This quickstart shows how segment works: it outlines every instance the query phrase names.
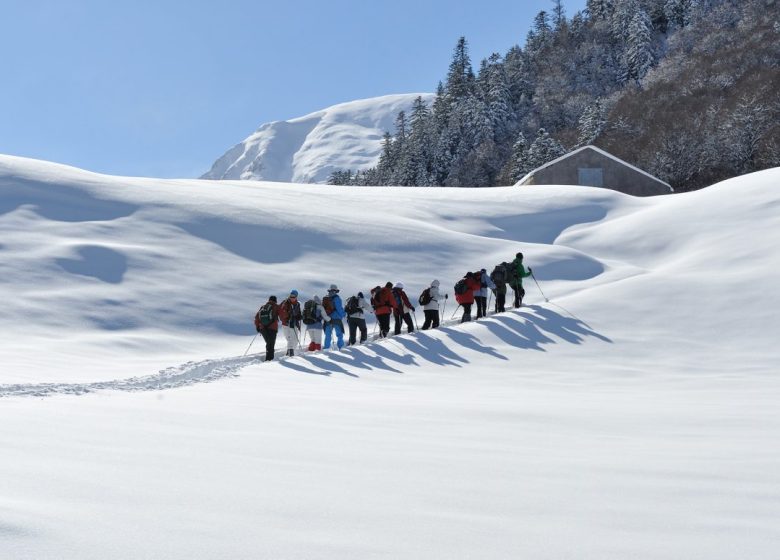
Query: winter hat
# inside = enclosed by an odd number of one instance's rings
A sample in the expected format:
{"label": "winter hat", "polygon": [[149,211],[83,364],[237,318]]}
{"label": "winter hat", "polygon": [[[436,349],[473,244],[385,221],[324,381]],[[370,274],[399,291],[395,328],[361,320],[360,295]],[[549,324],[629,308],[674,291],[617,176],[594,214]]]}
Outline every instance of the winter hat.
{"label": "winter hat", "polygon": [[523,255],[522,252],[518,252],[516,255],[516,259],[517,258],[521,260],[523,259]]}
{"label": "winter hat", "polygon": [[295,297],[297,298],[298,294],[298,291],[294,289],[290,291],[290,296]]}
{"label": "winter hat", "polygon": [[329,290],[327,291],[332,292],[338,292],[339,290],[336,284],[331,284]]}
{"label": "winter hat", "polygon": [[402,282],[398,282],[397,284],[396,282],[395,288],[402,289],[404,289],[404,284]]}
{"label": "winter hat", "polygon": [[484,268],[482,268],[481,271],[482,273],[486,273],[486,269]]}
{"label": "winter hat", "polygon": [[273,295],[269,297],[269,301],[276,302],[277,302],[277,297],[274,295]]}
{"label": "winter hat", "polygon": [[316,304],[320,304],[321,302],[321,300],[319,296],[315,295],[313,298],[313,300]]}
{"label": "winter hat", "polygon": [[432,281],[431,284],[432,287],[438,287],[440,284],[440,282],[436,279]]}
{"label": "winter hat", "polygon": [[385,288],[392,288],[393,286],[392,282],[388,282],[385,284]]}
{"label": "winter hat", "polygon": [[358,294],[357,295],[359,299],[360,299],[364,298],[364,294],[362,292],[358,292]]}

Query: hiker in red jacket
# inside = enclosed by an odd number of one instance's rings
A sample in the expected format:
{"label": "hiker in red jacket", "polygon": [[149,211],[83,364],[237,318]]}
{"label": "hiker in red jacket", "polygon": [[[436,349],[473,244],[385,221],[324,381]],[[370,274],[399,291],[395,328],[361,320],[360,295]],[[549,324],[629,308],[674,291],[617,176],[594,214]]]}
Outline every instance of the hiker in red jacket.
{"label": "hiker in red jacket", "polygon": [[390,328],[390,317],[395,308],[395,299],[392,293],[392,282],[387,282],[384,288],[378,286],[371,290],[371,303],[374,309],[377,320],[379,324],[379,336],[384,339],[389,334]]}
{"label": "hiker in red jacket", "polygon": [[408,333],[414,332],[414,326],[411,314],[415,309],[410,302],[405,292],[403,283],[398,282],[392,290],[392,292],[396,305],[394,312],[394,331],[395,335],[400,335],[402,327],[402,319],[406,324]]}
{"label": "hiker in red jacket", "polygon": [[457,286],[456,287],[455,297],[458,304],[462,306],[464,310],[461,323],[471,321],[471,308],[474,302],[474,291],[481,289],[481,283],[474,273],[468,272],[462,280],[458,284],[462,282],[465,284],[465,291],[458,293]]}
{"label": "hiker in red jacket", "polygon": [[266,361],[273,361],[275,344],[278,331],[278,320],[279,320],[277,300],[276,296],[270,296],[268,302],[262,306],[255,316],[255,323],[256,329],[262,336],[266,344]]}

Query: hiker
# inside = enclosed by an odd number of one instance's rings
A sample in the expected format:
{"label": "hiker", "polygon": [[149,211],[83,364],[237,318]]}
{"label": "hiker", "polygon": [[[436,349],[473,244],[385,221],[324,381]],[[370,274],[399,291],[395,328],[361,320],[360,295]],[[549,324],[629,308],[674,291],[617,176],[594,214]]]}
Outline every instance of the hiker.
{"label": "hiker", "polygon": [[255,325],[257,332],[261,334],[266,344],[266,361],[271,361],[274,357],[275,344],[278,331],[278,321],[279,317],[278,312],[277,297],[272,295],[269,298],[268,302],[259,309],[255,316]]}
{"label": "hiker", "polygon": [[415,309],[410,302],[407,295],[404,290],[404,284],[401,282],[397,282],[392,290],[396,305],[394,312],[394,331],[395,335],[400,335],[402,327],[402,321],[406,323],[408,333],[414,332],[414,325],[411,314]]}
{"label": "hiker", "polygon": [[346,300],[345,307],[349,329],[349,336],[348,345],[352,345],[356,344],[356,335],[358,330],[360,330],[360,344],[365,343],[367,339],[367,329],[365,317],[365,313],[371,313],[371,306],[361,291],[356,296],[352,296]]}
{"label": "hiker", "polygon": [[[440,282],[437,280],[433,280],[428,288],[425,289],[418,300],[423,307],[425,319],[421,330],[427,330],[430,328],[438,328],[440,323],[439,313],[440,315],[439,301],[442,297],[439,290]],[[445,300],[448,296],[445,293],[443,297]]]}
{"label": "hiker", "polygon": [[505,302],[507,290],[507,268],[510,264],[504,262],[495,266],[490,276],[495,285],[493,292],[495,295],[495,312],[498,313],[505,312]]}
{"label": "hiker", "polygon": [[334,329],[336,334],[338,350],[343,349],[344,343],[343,337],[344,333],[344,326],[342,320],[346,316],[341,299],[339,295],[339,288],[332,283],[328,291],[328,295],[322,298],[322,304],[327,316],[324,327],[325,335],[324,347],[326,350],[331,348],[332,336]]}
{"label": "hiker", "polygon": [[297,299],[298,295],[298,290],[291,290],[289,296],[279,305],[278,314],[282,324],[283,332],[287,342],[287,347],[286,356],[295,356],[295,347],[299,345],[300,339],[299,335],[302,315],[300,305]]}
{"label": "hiker", "polygon": [[317,351],[322,349],[323,321],[326,317],[329,318],[324,309],[320,297],[316,295],[304,305],[303,314],[303,322],[306,326],[311,340],[308,347],[308,351]]}
{"label": "hiker", "polygon": [[480,288],[480,283],[473,272],[468,272],[455,286],[456,301],[464,310],[461,323],[471,321],[471,307],[474,302],[474,291]]}
{"label": "hiker", "polygon": [[392,282],[387,282],[384,287],[376,286],[371,292],[372,297],[371,301],[377,321],[379,325],[379,334],[380,338],[384,338],[388,336],[390,329],[390,316],[393,314],[395,306],[395,300],[392,293]]}
{"label": "hiker", "polygon": [[532,271],[530,266],[526,272],[523,262],[523,256],[522,252],[518,252],[515,259],[512,262],[510,266],[510,285],[514,291],[514,307],[518,308],[522,306],[522,300],[525,295],[525,291],[522,286],[522,279],[532,275]]}
{"label": "hiker", "polygon": [[487,316],[487,310],[488,290],[490,289],[494,290],[496,287],[494,283],[487,274],[486,269],[482,268],[479,272],[475,273],[475,278],[480,282],[480,287],[474,292],[475,302],[477,305],[477,319]]}

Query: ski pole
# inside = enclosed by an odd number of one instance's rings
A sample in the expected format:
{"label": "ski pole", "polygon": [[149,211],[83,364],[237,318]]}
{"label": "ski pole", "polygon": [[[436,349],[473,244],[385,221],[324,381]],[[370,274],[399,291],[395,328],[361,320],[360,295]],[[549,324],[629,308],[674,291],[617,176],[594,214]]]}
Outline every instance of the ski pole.
{"label": "ski pole", "polygon": [[249,351],[249,350],[257,337],[259,335],[259,331],[253,338],[249,346],[245,352],[242,357],[245,357]]}
{"label": "ski pole", "polygon": [[448,298],[448,294],[445,294],[445,300],[444,305],[440,313],[443,320],[444,316],[445,318],[446,306]]}
{"label": "ski pole", "polygon": [[453,313],[451,317],[451,321],[452,320],[455,318],[455,314],[456,316],[458,309],[462,306],[459,304],[456,308],[456,309]]}
{"label": "ski pole", "polygon": [[531,275],[539,290],[541,294],[545,300],[545,302],[549,302],[549,299],[546,297],[534,275],[532,271],[531,274]]}
{"label": "ski pole", "polygon": [[413,315],[415,327],[415,330],[419,330],[418,324],[416,316],[416,310],[414,310],[412,315]]}
{"label": "ski pole", "polygon": [[487,305],[485,309],[485,317],[487,317],[492,301],[492,294],[493,296],[492,289],[489,293],[489,297]]}

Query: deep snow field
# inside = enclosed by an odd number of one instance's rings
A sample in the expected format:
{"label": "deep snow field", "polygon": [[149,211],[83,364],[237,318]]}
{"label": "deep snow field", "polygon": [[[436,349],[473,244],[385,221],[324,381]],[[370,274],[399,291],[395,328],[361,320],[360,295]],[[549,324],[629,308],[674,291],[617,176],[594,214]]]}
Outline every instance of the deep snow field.
{"label": "deep snow field", "polygon": [[[276,183],[142,179],[105,176],[42,162],[0,155],[0,559],[348,559],[397,558],[442,559],[776,559],[780,548],[780,294],[780,169],[756,173],[687,194],[641,199],[606,190],[581,187],[515,187],[488,189],[354,188]],[[294,287],[306,298],[337,282],[344,297],[387,281],[403,281],[414,299],[434,277],[449,289],[465,271],[510,259],[521,249],[549,301],[526,279],[526,307],[463,326],[456,324],[345,350],[262,363],[262,341],[242,358],[254,334],[252,315],[271,293],[281,298]]]}

